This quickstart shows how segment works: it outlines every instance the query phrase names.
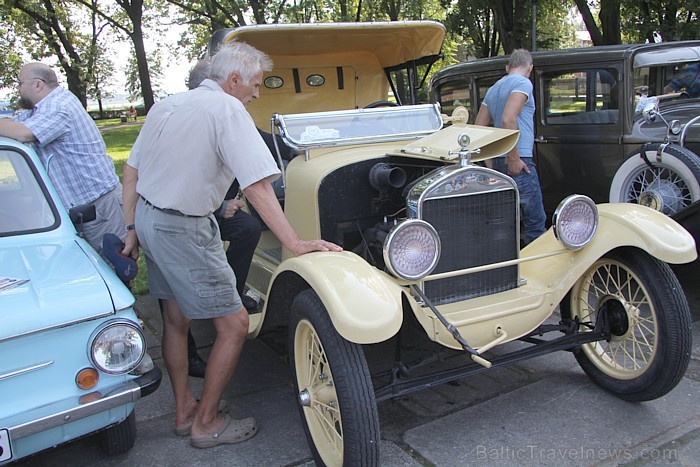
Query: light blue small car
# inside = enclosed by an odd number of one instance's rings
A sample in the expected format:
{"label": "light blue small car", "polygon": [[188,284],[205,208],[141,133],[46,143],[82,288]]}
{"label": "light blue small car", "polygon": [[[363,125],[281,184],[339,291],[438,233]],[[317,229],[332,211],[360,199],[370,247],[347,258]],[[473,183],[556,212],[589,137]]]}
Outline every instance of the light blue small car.
{"label": "light blue small car", "polygon": [[[6,138],[0,138],[0,465],[95,432],[108,455],[127,452],[135,442],[136,430],[134,402],[158,389],[162,375],[146,352],[146,342],[133,307],[135,299],[111,269],[76,231],[69,214],[61,203],[36,153],[28,146]],[[75,217],[88,215],[85,209]]]}

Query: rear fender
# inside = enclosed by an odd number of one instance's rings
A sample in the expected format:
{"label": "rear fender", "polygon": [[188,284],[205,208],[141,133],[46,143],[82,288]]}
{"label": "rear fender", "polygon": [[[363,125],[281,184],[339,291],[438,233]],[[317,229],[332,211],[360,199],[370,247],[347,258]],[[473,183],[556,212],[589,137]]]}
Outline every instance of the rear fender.
{"label": "rear fender", "polygon": [[275,287],[284,287],[285,278],[290,272],[302,279],[312,288],[322,301],[335,328],[342,337],[351,342],[365,344],[381,342],[395,335],[401,327],[403,318],[402,305],[402,289],[387,275],[377,269],[355,254],[345,251],[340,253],[328,252],[313,252],[286,260],[276,269],[269,294],[274,294]]}

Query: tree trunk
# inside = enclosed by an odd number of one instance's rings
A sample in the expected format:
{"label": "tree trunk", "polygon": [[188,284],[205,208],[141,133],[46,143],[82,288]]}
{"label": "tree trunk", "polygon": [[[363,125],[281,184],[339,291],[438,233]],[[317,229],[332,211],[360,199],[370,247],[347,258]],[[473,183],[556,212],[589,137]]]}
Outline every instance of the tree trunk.
{"label": "tree trunk", "polygon": [[493,7],[495,28],[498,32],[506,54],[510,54],[514,50],[523,47],[523,40],[528,29],[525,24],[528,18],[521,13],[527,10],[530,0],[517,0],[513,1],[501,0],[496,0]]}
{"label": "tree trunk", "polygon": [[154,104],[154,98],[149,69],[143,38],[143,35],[140,21],[137,25],[134,21],[134,32],[131,38],[134,45],[134,49],[138,67],[139,78],[141,86],[141,93],[143,98],[146,114]]}
{"label": "tree trunk", "polygon": [[613,45],[622,43],[620,27],[620,0],[601,0],[599,17],[603,34],[603,45]]}
{"label": "tree trunk", "polygon": [[575,4],[576,4],[581,15],[585,25],[590,35],[593,45],[601,45],[605,44],[603,35],[601,31],[598,27],[592,14],[588,6],[587,0],[574,0]]}
{"label": "tree trunk", "polygon": [[84,108],[87,108],[87,89],[84,81],[80,79],[80,74],[77,69],[69,64],[62,62],[62,67],[66,76],[68,90],[72,92],[79,100]]}

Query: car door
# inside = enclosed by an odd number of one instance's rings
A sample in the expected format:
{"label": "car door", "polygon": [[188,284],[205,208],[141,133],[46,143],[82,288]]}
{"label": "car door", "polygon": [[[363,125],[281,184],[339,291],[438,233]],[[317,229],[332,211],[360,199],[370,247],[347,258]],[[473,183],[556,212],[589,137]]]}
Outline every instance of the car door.
{"label": "car door", "polygon": [[622,108],[624,104],[621,64],[616,63],[593,63],[561,66],[551,65],[536,67],[534,74],[536,101],[536,127],[535,154],[546,212],[551,214],[562,199],[571,194],[585,194],[598,203],[608,201],[610,183],[623,156],[621,141],[623,133]]}

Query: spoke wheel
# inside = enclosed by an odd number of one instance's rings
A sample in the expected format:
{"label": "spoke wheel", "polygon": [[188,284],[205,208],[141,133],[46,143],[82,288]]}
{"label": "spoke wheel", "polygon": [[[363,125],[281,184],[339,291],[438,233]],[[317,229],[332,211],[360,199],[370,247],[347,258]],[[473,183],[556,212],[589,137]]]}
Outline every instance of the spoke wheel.
{"label": "spoke wheel", "polygon": [[685,148],[675,145],[667,145],[659,155],[658,151],[660,144],[646,145],[644,155],[649,162],[651,166],[642,158],[640,152],[634,154],[622,164],[616,173],[611,184],[610,197],[610,202],[626,202],[644,205],[650,207],[670,216],[675,214],[699,199],[700,199],[700,159],[692,152]]}
{"label": "spoke wheel", "polygon": [[379,424],[374,393],[368,369],[361,346],[347,341],[340,336],[334,328],[325,308],[316,294],[310,289],[299,294],[293,303],[290,317],[289,350],[300,412],[308,442],[318,464],[331,466],[378,465]]}
{"label": "spoke wheel", "polygon": [[597,324],[601,324],[606,340],[583,345],[573,353],[581,367],[596,384],[626,400],[638,401],[655,399],[665,394],[678,384],[689,363],[691,343],[691,318],[687,302],[677,279],[668,265],[639,250],[622,249],[611,253],[596,261],[574,286],[561,305],[562,317],[579,321],[581,333],[589,331]]}

